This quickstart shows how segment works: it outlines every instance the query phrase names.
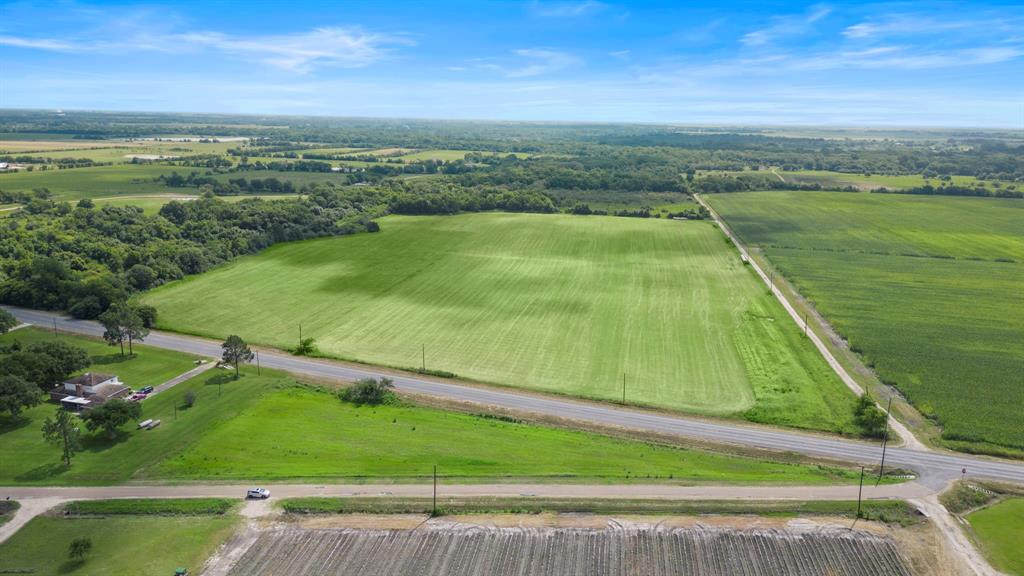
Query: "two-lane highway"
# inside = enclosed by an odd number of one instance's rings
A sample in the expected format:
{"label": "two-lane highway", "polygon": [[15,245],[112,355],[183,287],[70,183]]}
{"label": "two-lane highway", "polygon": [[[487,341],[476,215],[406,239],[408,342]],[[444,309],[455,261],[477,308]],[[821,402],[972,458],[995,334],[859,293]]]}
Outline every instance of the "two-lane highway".
{"label": "two-lane highway", "polygon": [[[260,350],[261,366],[329,380],[349,381],[370,377],[390,377],[398,390],[463,402],[468,402],[516,411],[721,443],[797,453],[812,456],[868,464],[877,463],[882,452],[878,444],[728,421],[699,419],[545,395],[442,381],[366,366],[291,356],[284,353]],[[919,482],[937,491],[965,470],[969,476],[1024,483],[1024,463],[899,447],[888,449],[886,457],[886,465],[915,470],[920,476]],[[55,313],[5,307],[22,322],[67,332],[98,336],[104,331],[96,322],[70,319]],[[196,337],[153,331],[145,341],[147,345],[208,357],[220,357],[220,343]]]}

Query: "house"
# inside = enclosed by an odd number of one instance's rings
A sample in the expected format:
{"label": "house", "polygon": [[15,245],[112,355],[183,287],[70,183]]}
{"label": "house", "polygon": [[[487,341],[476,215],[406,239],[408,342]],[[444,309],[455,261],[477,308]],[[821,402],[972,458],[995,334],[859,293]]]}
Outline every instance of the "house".
{"label": "house", "polygon": [[51,400],[58,402],[67,410],[74,412],[79,412],[104,403],[110,399],[127,397],[130,393],[130,389],[121,382],[116,375],[89,372],[70,379],[66,381],[51,392]]}
{"label": "house", "polygon": [[0,171],[7,171],[9,168],[9,164],[5,162],[0,162]]}

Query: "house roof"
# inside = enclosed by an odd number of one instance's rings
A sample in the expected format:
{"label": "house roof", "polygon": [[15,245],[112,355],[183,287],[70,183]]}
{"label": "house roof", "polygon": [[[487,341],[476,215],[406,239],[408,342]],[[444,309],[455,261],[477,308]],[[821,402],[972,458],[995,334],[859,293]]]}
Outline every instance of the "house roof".
{"label": "house roof", "polygon": [[69,384],[76,385],[80,384],[86,386],[94,386],[112,379],[116,376],[107,374],[97,373],[93,373],[89,372],[70,379],[64,383]]}
{"label": "house roof", "polygon": [[121,384],[107,383],[94,387],[93,392],[94,396],[102,398],[105,400],[111,398],[128,391],[128,387]]}
{"label": "house roof", "polygon": [[62,399],[61,398],[61,402],[70,403],[68,404],[86,405],[92,403],[88,399],[80,397],[74,396],[69,396]]}

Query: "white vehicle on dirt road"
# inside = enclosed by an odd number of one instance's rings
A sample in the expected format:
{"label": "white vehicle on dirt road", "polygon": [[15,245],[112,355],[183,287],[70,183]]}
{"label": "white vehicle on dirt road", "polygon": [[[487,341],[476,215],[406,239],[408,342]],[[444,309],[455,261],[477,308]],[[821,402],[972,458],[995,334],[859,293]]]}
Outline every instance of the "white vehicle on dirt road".
{"label": "white vehicle on dirt road", "polygon": [[247,491],[246,498],[249,499],[266,499],[270,497],[270,490],[263,488],[251,488]]}

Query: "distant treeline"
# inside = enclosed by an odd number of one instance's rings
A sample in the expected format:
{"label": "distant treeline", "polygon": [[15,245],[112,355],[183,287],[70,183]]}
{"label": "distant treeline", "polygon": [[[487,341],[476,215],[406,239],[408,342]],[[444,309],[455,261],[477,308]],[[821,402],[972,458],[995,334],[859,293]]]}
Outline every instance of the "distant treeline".
{"label": "distant treeline", "polygon": [[1002,188],[992,189],[981,186],[971,187],[952,185],[938,186],[924,185],[918,187],[895,189],[880,188],[872,191],[876,193],[899,194],[926,195],[963,196],[1011,198],[1024,198],[1024,191]]}

